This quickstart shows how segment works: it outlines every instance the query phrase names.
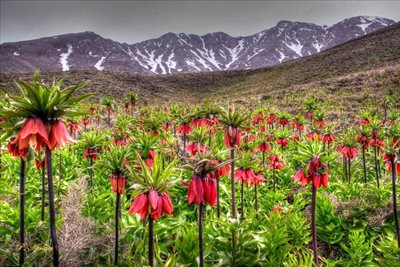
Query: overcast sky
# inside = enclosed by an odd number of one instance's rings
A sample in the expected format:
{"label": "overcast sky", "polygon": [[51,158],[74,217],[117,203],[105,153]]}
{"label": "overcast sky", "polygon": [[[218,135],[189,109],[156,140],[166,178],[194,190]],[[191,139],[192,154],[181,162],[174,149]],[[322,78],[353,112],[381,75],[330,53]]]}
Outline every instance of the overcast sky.
{"label": "overcast sky", "polygon": [[50,0],[44,1],[0,0],[0,43],[33,39],[41,37],[84,31],[93,31],[104,37],[123,42],[134,43],[149,39],[158,37],[167,32],[204,34],[210,32],[223,31],[233,36],[250,35],[275,26],[278,21],[283,20],[310,22],[322,25],[331,25],[345,18],[360,15],[369,15],[380,16],[400,21],[400,1],[235,1],[105,1],[86,1],[80,0],[70,1]]}

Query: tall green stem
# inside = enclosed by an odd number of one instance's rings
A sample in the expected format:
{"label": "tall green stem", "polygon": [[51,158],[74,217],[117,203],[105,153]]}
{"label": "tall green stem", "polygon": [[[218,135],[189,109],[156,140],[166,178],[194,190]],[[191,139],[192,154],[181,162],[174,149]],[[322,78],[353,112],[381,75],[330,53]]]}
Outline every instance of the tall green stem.
{"label": "tall green stem", "polygon": [[232,218],[236,219],[236,214],[235,195],[235,182],[234,177],[235,161],[235,154],[234,147],[231,147],[231,155],[230,155],[232,163],[231,161],[231,208]]}
{"label": "tall green stem", "polygon": [[314,262],[317,267],[318,265],[318,260],[317,241],[316,222],[315,216],[316,204],[316,190],[313,184],[312,187],[312,197],[311,216],[311,222],[312,242],[312,246],[314,257]]}
{"label": "tall green stem", "polygon": [[203,234],[203,227],[204,209],[204,205],[200,203],[199,208],[198,227],[199,248],[199,267],[204,267],[204,251]]}
{"label": "tall green stem", "polygon": [[376,180],[378,189],[380,187],[379,178],[378,167],[379,169],[377,155],[376,138],[375,140],[374,151],[375,167]]}
{"label": "tall green stem", "polygon": [[41,204],[41,220],[44,221],[45,211],[45,170],[46,166],[45,165],[45,161],[41,164],[43,164],[41,167],[42,183],[42,187]]}
{"label": "tall green stem", "polygon": [[241,218],[243,221],[244,217],[244,184],[242,180],[241,185]]}
{"label": "tall green stem", "polygon": [[20,250],[19,265],[21,266],[24,264],[25,260],[25,223],[24,225],[25,217],[25,191],[26,175],[25,170],[26,172],[26,164],[25,160],[21,157],[20,162],[20,213]]}
{"label": "tall green stem", "polygon": [[92,190],[93,188],[93,168],[92,170],[93,164],[93,159],[91,153],[92,153],[91,151],[89,158],[89,179],[90,177],[89,186]]}
{"label": "tall green stem", "polygon": [[[154,234],[153,223],[153,219],[150,213],[148,218],[149,226],[149,240],[148,247],[149,245],[148,254],[149,262],[149,266],[152,267],[154,266]],[[202,223],[202,220],[201,222],[198,223]]]}
{"label": "tall green stem", "polygon": [[365,149],[363,144],[362,149],[363,165],[364,181],[366,184],[367,182],[367,177],[366,168],[366,164]]}
{"label": "tall green stem", "polygon": [[47,147],[46,148],[47,171],[48,184],[49,204],[50,226],[50,230],[53,252],[53,265],[56,267],[60,266],[59,265],[59,251],[57,238],[56,227],[55,207],[54,198],[53,176],[52,163],[52,154],[51,150]]}
{"label": "tall green stem", "polygon": [[[116,195],[116,201],[115,220],[115,247],[114,260],[114,264],[117,265],[118,263],[118,253],[119,247],[118,249],[119,231],[119,219],[120,201],[120,195],[118,192]],[[119,178],[118,180],[117,178],[117,182],[118,183]],[[117,188],[118,188],[118,184],[117,184]]]}
{"label": "tall green stem", "polygon": [[220,204],[220,178],[218,177],[216,178],[217,182],[217,217],[220,218],[221,209]]}
{"label": "tall green stem", "polygon": [[390,158],[391,165],[392,171],[392,190],[393,204],[393,208],[395,223],[395,229],[396,233],[397,241],[398,248],[400,248],[400,235],[399,224],[397,208],[397,202],[396,183],[397,178],[396,169],[395,157],[393,154]]}

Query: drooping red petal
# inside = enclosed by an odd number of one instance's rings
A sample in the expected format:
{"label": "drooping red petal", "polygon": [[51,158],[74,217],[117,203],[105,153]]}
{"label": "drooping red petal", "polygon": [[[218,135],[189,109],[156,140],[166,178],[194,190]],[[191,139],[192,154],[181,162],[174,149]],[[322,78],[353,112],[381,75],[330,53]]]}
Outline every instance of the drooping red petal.
{"label": "drooping red petal", "polygon": [[174,207],[173,206],[171,201],[170,196],[168,192],[164,192],[162,195],[162,202],[163,200],[162,207],[164,212],[169,215],[172,215]]}
{"label": "drooping red petal", "polygon": [[144,209],[147,208],[148,204],[148,197],[144,194],[140,194],[140,195],[136,197],[134,201],[132,202],[129,211],[128,209],[128,213],[134,214],[132,213],[138,213]]}
{"label": "drooping red petal", "polygon": [[321,183],[321,175],[318,173],[317,173],[313,175],[313,184],[315,189],[318,189],[320,187]]}
{"label": "drooping red petal", "polygon": [[153,210],[157,209],[158,201],[158,194],[155,190],[151,189],[149,192],[148,196],[150,205]]}
{"label": "drooping red petal", "polygon": [[156,209],[152,209],[152,214],[151,212],[152,217],[154,220],[158,220],[161,217],[163,209],[162,210],[163,201],[161,197],[158,197],[157,203],[157,207]]}
{"label": "drooping red petal", "polygon": [[204,190],[202,182],[202,179],[198,176],[193,176],[190,181],[189,183],[188,200],[190,205],[193,201],[196,204],[204,204]]}
{"label": "drooping red petal", "polygon": [[323,187],[327,188],[328,184],[328,179],[329,175],[326,173],[324,174],[322,174],[321,177],[321,183]]}
{"label": "drooping red petal", "polygon": [[209,181],[209,186],[208,190],[210,191],[209,194],[209,201],[208,201],[211,206],[214,206],[216,202],[217,198],[217,193],[216,182],[214,180],[210,179],[208,179]]}
{"label": "drooping red petal", "polygon": [[50,146],[51,151],[57,147],[62,147],[66,145],[68,143],[73,143],[74,141],[72,137],[69,134],[64,124],[61,120],[56,120],[51,126],[50,134],[49,138]]}

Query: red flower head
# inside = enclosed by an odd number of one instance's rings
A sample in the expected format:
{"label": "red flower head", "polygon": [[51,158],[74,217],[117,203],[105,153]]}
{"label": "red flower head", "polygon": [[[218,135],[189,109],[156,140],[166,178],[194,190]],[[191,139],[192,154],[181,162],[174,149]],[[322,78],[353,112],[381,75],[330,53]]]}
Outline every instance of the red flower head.
{"label": "red flower head", "polygon": [[124,175],[113,171],[111,176],[109,177],[112,188],[112,191],[116,193],[123,194],[124,190],[125,190],[126,178]]}
{"label": "red flower head", "polygon": [[276,213],[280,213],[282,210],[281,206],[278,204],[276,204],[273,209],[273,213],[276,214]]}
{"label": "red flower head", "polygon": [[224,135],[224,143],[226,146],[231,148],[235,146],[235,145],[240,146],[242,134],[242,130],[238,128],[234,128],[230,126],[229,126]]}
{"label": "red flower head", "polygon": [[298,130],[298,131],[302,131],[304,130],[304,126],[298,119],[294,119],[292,122],[293,124],[292,128]]}
{"label": "red flower head", "polygon": [[340,145],[338,148],[338,151],[344,156],[348,158],[353,159],[359,152],[357,148],[356,147],[352,147]]}
{"label": "red flower head", "polygon": [[315,137],[315,135],[318,139],[318,141],[323,141],[324,139],[323,135],[319,133],[318,134],[316,133],[308,133],[310,134],[306,134],[306,138],[312,141],[314,141]]}
{"label": "red flower head", "polygon": [[98,158],[98,152],[97,148],[85,148],[84,153],[84,157],[89,159],[92,158],[93,160],[97,160]]}
{"label": "red flower head", "polygon": [[160,194],[156,191],[152,189],[147,193],[143,193],[137,196],[133,202],[132,202],[128,213],[133,214],[139,214],[141,219],[144,220],[146,219],[148,214],[151,214],[152,219],[157,220],[162,216],[163,212],[168,215],[172,215],[174,209],[168,192],[164,192]]}
{"label": "red flower head", "polygon": [[361,144],[362,145],[364,149],[368,149],[369,145],[369,139],[367,135],[361,133],[357,138],[357,143]]}
{"label": "red flower head", "polygon": [[277,118],[275,114],[270,114],[266,122],[268,122],[266,123],[270,125],[274,123],[275,123]]}
{"label": "red flower head", "polygon": [[284,126],[289,124],[289,120],[285,118],[281,119],[280,118],[278,122],[279,124],[280,125]]}
{"label": "red flower head", "polygon": [[293,141],[298,142],[300,141],[300,136],[297,134],[296,133],[293,137]]}
{"label": "red flower head", "polygon": [[264,142],[265,143],[260,143],[258,146],[258,151],[263,152],[268,152],[270,149],[270,145],[268,143]]}
{"label": "red flower head", "polygon": [[387,171],[391,171],[392,170],[392,166],[391,161],[392,157],[394,158],[393,160],[395,161],[396,171],[398,173],[400,173],[400,163],[396,162],[395,159],[395,155],[390,155],[386,153],[385,152],[384,157],[385,167]]}
{"label": "red flower head", "polygon": [[78,129],[78,125],[72,122],[69,122],[69,128],[71,132],[76,132]]}
{"label": "red flower head", "polygon": [[45,126],[42,120],[38,118],[28,118],[25,122],[15,138],[12,142],[13,145],[16,144],[18,145],[18,150],[22,151],[30,146],[37,151],[42,151],[45,146],[49,144],[49,137]]}
{"label": "red flower head", "polygon": [[260,174],[255,174],[252,170],[252,174],[248,181],[249,184],[252,185],[257,185],[265,181],[266,179]]}
{"label": "red flower head", "polygon": [[162,126],[163,131],[164,130],[165,131],[169,131],[172,127],[173,125],[170,123],[168,122],[166,123]]}
{"label": "red flower head", "polygon": [[89,119],[86,118],[82,120],[82,123],[84,126],[88,126],[90,123]]}
{"label": "red flower head", "polygon": [[248,171],[249,171],[251,170],[247,170],[237,169],[234,175],[235,180],[237,180],[243,182],[247,182],[248,180]]}
{"label": "red flower head", "polygon": [[370,139],[369,144],[371,146],[376,146],[380,148],[381,148],[385,147],[385,143],[381,140],[378,138],[374,138],[376,139]]}
{"label": "red flower head", "polygon": [[323,137],[323,142],[326,144],[330,144],[334,142],[336,138],[335,137],[333,134],[325,134]]}
{"label": "red flower head", "polygon": [[253,125],[257,125],[263,122],[264,118],[264,115],[261,113],[258,114],[253,118],[252,123]]}
{"label": "red flower head", "polygon": [[[229,174],[230,170],[230,165],[226,165],[222,167],[221,167],[213,172],[214,173],[211,173],[210,177],[216,179],[223,176],[227,176]],[[217,165],[220,163],[217,161],[213,161],[212,163],[213,165]]]}
{"label": "red flower head", "polygon": [[322,119],[323,120],[318,120],[314,121],[314,124],[316,127],[323,128],[327,126],[327,122],[326,121]]}
{"label": "red flower head", "polygon": [[276,143],[282,147],[286,147],[288,144],[288,139],[284,138],[278,138],[276,141]]}
{"label": "red flower head", "polygon": [[193,120],[190,125],[192,127],[198,127],[200,128],[205,127],[210,125],[210,123],[208,119],[204,118],[197,118]]}
{"label": "red flower head", "polygon": [[370,124],[370,123],[369,119],[365,118],[361,118],[359,121],[359,123],[361,126],[365,126]]}
{"label": "red flower head", "polygon": [[272,169],[276,170],[280,170],[285,167],[285,164],[281,161],[280,160],[278,156],[276,155],[271,155],[269,158],[270,164],[268,166]]}
{"label": "red flower head", "polygon": [[314,174],[314,173],[318,171],[322,164],[319,157],[317,156],[313,156],[310,161],[308,165],[308,173],[310,176]]}
{"label": "red flower head", "polygon": [[309,120],[312,120],[314,117],[314,115],[312,111],[308,111],[305,113],[305,117]]}
{"label": "red flower head", "polygon": [[122,147],[126,145],[127,143],[125,139],[123,138],[121,139],[114,139],[113,142],[114,145],[118,145]]}
{"label": "red flower head", "polygon": [[188,203],[203,204],[207,202],[212,206],[214,206],[216,201],[217,194],[216,189],[216,185],[215,180],[211,179],[213,178],[207,177],[201,178],[200,176],[194,175],[191,179],[189,183],[188,198]]}
{"label": "red flower head", "polygon": [[191,133],[192,133],[192,129],[189,125],[185,124],[182,124],[178,127],[177,132],[178,133],[182,135],[187,135]]}
{"label": "red flower head", "polygon": [[320,161],[319,157],[315,156],[310,160],[307,170],[307,174],[305,173],[304,173],[303,169],[299,169],[294,175],[292,179],[295,182],[299,182],[303,185],[306,185],[312,182],[315,189],[318,189],[321,185],[326,188],[328,185],[328,179],[329,177],[327,172],[328,170],[328,166]]}
{"label": "red flower head", "polygon": [[61,120],[57,120],[51,124],[51,128],[49,137],[50,149],[53,150],[58,147],[62,147],[66,145],[68,143],[73,143],[74,141],[72,137],[69,134],[64,124]]}
{"label": "red flower head", "polygon": [[248,135],[247,133],[246,140],[248,142],[253,142],[255,139],[255,135],[251,133],[249,133]]}
{"label": "red flower head", "polygon": [[195,156],[198,152],[202,153],[207,152],[209,152],[209,149],[205,146],[199,143],[193,142],[193,143],[188,144],[186,148],[189,153],[193,156]]}

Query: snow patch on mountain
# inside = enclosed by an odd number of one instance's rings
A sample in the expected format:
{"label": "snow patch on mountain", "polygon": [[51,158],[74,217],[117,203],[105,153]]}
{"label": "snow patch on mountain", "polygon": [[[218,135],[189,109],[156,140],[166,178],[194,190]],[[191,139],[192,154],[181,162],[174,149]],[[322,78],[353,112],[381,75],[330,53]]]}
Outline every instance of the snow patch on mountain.
{"label": "snow patch on mountain", "polygon": [[102,65],[104,61],[106,58],[105,56],[102,56],[100,60],[95,64],[95,68],[99,70],[100,71],[102,71],[104,68]]}
{"label": "snow patch on mountain", "polygon": [[240,41],[239,39],[238,45],[233,48],[232,49],[225,46],[224,46],[229,52],[231,57],[231,61],[227,64],[226,63],[225,69],[228,69],[239,57],[238,58],[239,53],[243,50],[244,46],[244,41],[242,38]]}
{"label": "snow patch on mountain", "polygon": [[166,64],[168,68],[168,73],[172,73],[171,70],[171,69],[175,69],[177,64],[174,60],[171,59],[173,59],[175,55],[173,51],[169,56],[166,62]]}
{"label": "snow patch on mountain", "polygon": [[20,56],[20,54],[16,51],[12,54],[15,56]]}
{"label": "snow patch on mountain", "polygon": [[301,50],[302,52],[303,46],[299,41],[300,40],[294,39],[292,43],[289,44],[285,42],[283,42],[284,44],[298,55],[301,57],[303,56]]}
{"label": "snow patch on mountain", "polygon": [[357,24],[356,26],[360,27],[363,31],[365,34],[366,32],[366,28],[367,28],[373,23],[371,22],[369,23]]}
{"label": "snow patch on mountain", "polygon": [[72,45],[68,44],[67,47],[68,49],[66,53],[62,53],[60,54],[60,58],[59,62],[61,63],[62,67],[62,71],[68,71],[70,70],[70,66],[68,64],[68,58],[71,54],[73,52],[73,48]]}
{"label": "snow patch on mountain", "polygon": [[279,63],[283,63],[282,62],[286,57],[283,52],[277,49],[276,50],[279,54],[279,58],[278,59]]}
{"label": "snow patch on mountain", "polygon": [[316,49],[317,53],[321,51],[321,49],[324,45],[317,42],[318,43],[313,43],[312,46]]}

